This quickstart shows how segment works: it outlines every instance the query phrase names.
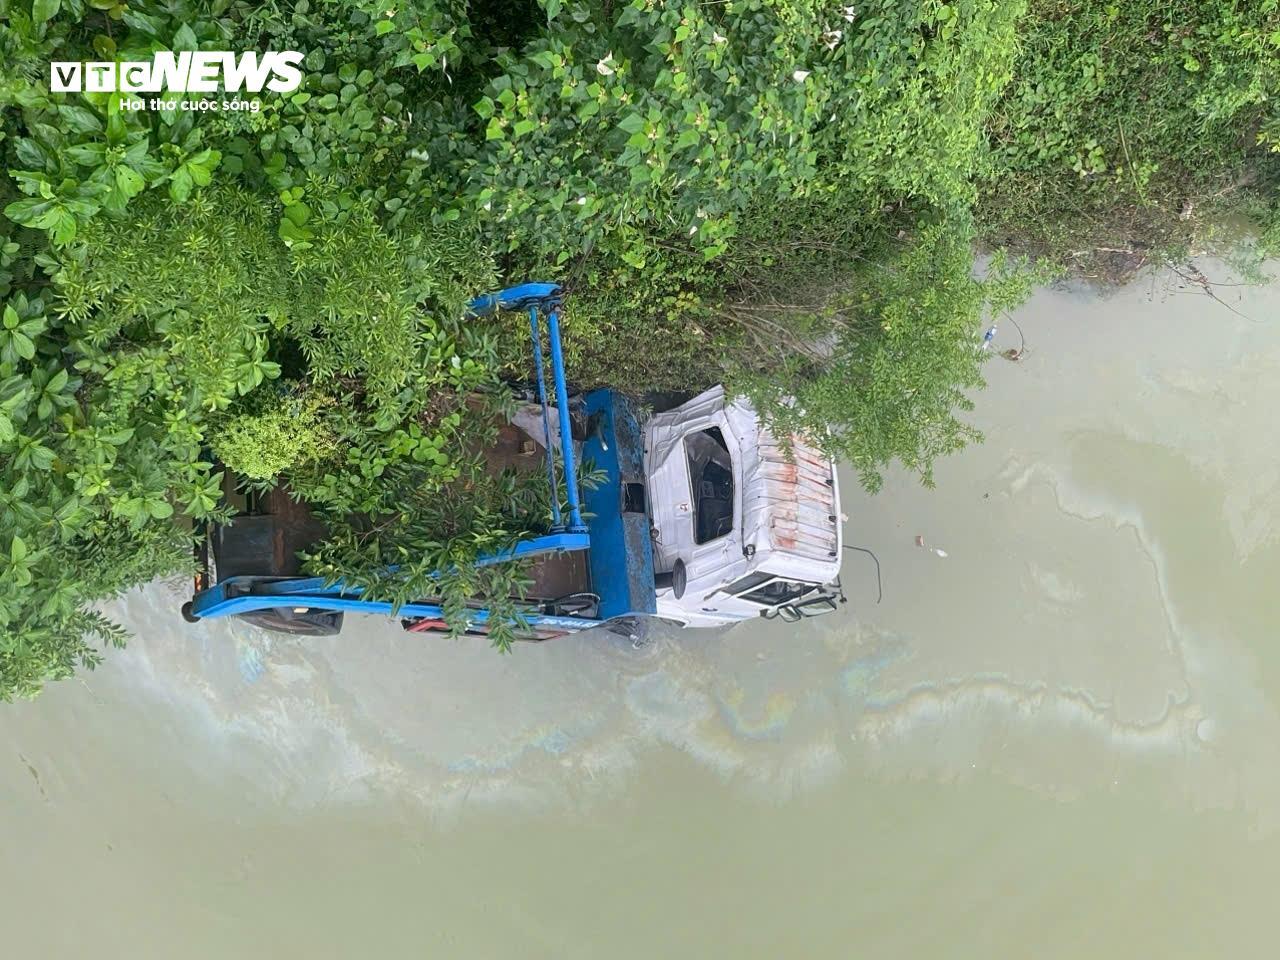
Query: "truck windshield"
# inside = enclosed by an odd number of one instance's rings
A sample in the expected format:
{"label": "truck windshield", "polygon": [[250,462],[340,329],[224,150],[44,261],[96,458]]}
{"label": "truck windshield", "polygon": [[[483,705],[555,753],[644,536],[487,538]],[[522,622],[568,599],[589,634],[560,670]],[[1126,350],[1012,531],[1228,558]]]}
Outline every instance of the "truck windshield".
{"label": "truck windshield", "polygon": [[815,588],[815,584],[791,581],[779,578],[770,581],[748,592],[739,595],[742,599],[768,607],[791,602],[798,599],[811,591]]}
{"label": "truck windshield", "polygon": [[730,533],[733,528],[734,516],[732,459],[720,428],[713,427],[686,436],[684,440],[691,482],[694,511],[694,538],[696,544],[704,544]]}

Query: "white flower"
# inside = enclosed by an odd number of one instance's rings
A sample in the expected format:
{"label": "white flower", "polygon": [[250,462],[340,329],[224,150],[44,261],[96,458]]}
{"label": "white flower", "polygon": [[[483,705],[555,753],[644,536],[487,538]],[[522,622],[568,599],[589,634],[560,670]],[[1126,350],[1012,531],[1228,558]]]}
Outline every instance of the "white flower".
{"label": "white flower", "polygon": [[848,22],[853,22],[856,15],[855,7],[851,6],[843,7],[843,13],[844,19]]}
{"label": "white flower", "polygon": [[722,44],[727,42],[727,38],[721,35],[717,32],[713,31],[713,35],[712,39],[715,44]]}
{"label": "white flower", "polygon": [[581,206],[587,204],[587,198],[584,196],[579,196],[576,201],[577,205]]}
{"label": "white flower", "polygon": [[689,235],[691,236],[695,235],[698,231],[698,227],[695,225],[690,228]]}
{"label": "white flower", "polygon": [[810,74],[810,71],[802,70],[797,70],[792,73],[793,80],[799,83],[803,83]]}
{"label": "white flower", "polygon": [[839,30],[827,30],[822,37],[823,44],[831,51],[838,45],[842,38],[843,32]]}
{"label": "white flower", "polygon": [[609,76],[613,75],[615,71],[612,65],[613,54],[610,52],[596,64],[596,69],[599,74],[603,76]]}

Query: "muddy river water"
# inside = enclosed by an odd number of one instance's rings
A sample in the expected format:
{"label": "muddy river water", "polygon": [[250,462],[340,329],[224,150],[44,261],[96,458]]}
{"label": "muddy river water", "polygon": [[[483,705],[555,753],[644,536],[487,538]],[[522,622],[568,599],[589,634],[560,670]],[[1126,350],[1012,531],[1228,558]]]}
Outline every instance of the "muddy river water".
{"label": "muddy river water", "polygon": [[[606,957],[1272,957],[1280,923],[1280,385],[1280,286],[1218,288],[1230,309],[1160,273],[1103,299],[1081,289],[1043,290],[1016,315],[1028,345],[1021,363],[992,358],[973,418],[987,441],[941,463],[933,491],[894,473],[874,499],[846,487],[847,541],[875,549],[883,571],[881,604],[870,557],[849,552],[844,573],[850,601],[837,615],[797,626],[756,621],[722,634],[665,635],[639,651],[617,637],[577,636],[501,658],[477,643],[424,641],[383,623],[350,620],[340,638],[292,641],[223,622],[190,628],[179,619],[180,586],[154,585],[112,605],[137,638],[95,673],[51,687],[37,702],[0,707],[0,937],[6,956],[51,958]],[[1018,331],[1003,323],[995,346],[1018,347]]]}

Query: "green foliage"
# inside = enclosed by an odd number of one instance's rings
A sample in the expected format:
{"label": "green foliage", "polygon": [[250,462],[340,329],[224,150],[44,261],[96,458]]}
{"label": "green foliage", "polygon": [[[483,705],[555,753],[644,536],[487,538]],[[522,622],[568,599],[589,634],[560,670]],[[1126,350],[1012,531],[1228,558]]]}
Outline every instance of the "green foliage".
{"label": "green foliage", "polygon": [[252,480],[272,480],[305,464],[321,459],[332,447],[333,439],[321,418],[322,410],[333,401],[320,394],[295,392],[276,396],[263,393],[257,405],[260,409],[235,415],[209,433],[209,444],[216,457],[239,476]]}
{"label": "green foliage", "polygon": [[[475,596],[495,597],[493,642],[505,649],[521,627],[521,567],[473,562],[541,528],[546,509],[529,478],[490,474],[481,462],[513,382],[530,376],[521,316],[464,321],[466,299],[505,280],[558,279],[571,290],[563,337],[576,383],[686,392],[723,380],[750,395],[778,430],[803,432],[854,464],[870,488],[894,460],[928,480],[935,459],[975,437],[957,415],[980,384],[978,338],[985,319],[1024,293],[1028,275],[999,266],[982,281],[972,275],[974,238],[1118,273],[1162,249],[1186,244],[1221,213],[1243,210],[1263,220],[1263,243],[1280,238],[1277,1],[873,0],[847,6],[818,0],[407,0],[297,0],[265,5],[233,0],[38,0],[0,8],[0,364],[0,699],[30,694],[123,638],[93,604],[147,578],[190,570],[190,521],[223,519],[221,462],[259,489],[285,483],[332,532],[307,558],[308,569],[398,602],[435,595],[459,629]],[[250,97],[252,110],[122,110],[117,94],[51,94],[49,60],[147,60],[156,50],[299,50],[305,55],[300,89]]]}
{"label": "green foliage", "polygon": [[972,327],[973,317],[1014,304],[1027,294],[1027,274],[993,263],[987,281],[974,278],[970,239],[947,224],[930,224],[916,235],[896,242],[897,250],[865,263],[848,293],[825,300],[817,325],[834,330],[832,337],[810,352],[794,346],[762,373],[746,374],[739,386],[782,432],[806,434],[827,451],[853,465],[867,489],[878,489],[882,481],[880,470],[894,458],[931,484],[933,462],[979,436],[955,414],[973,407],[965,392],[983,385],[978,366],[982,355]]}
{"label": "green foliage", "polygon": [[[79,231],[101,213],[116,218],[123,216],[131,200],[148,189],[166,185],[171,201],[185,203],[195,187],[208,184],[221,159],[220,152],[202,145],[202,133],[189,113],[179,119],[173,112],[156,121],[147,113],[121,110],[119,94],[85,93],[75,102],[59,102],[24,76],[11,73],[0,81],[21,111],[23,134],[13,139],[9,175],[25,199],[14,200],[4,207],[5,217],[31,229],[46,230],[55,246],[65,246],[75,240]],[[35,48],[51,55],[59,46],[44,26],[36,32],[46,34],[45,41]],[[0,48],[11,50],[20,43],[21,34],[8,30],[0,40]],[[129,49],[148,50],[131,33],[118,50],[124,60]],[[39,65],[47,71],[47,61]]]}
{"label": "green foliage", "polygon": [[490,616],[490,639],[494,646],[506,652],[521,629],[528,626],[521,613],[525,585],[520,564],[509,562],[478,565],[478,558],[507,551],[521,538],[539,531],[535,491],[543,484],[540,476],[521,478],[510,472],[490,473],[479,456],[471,455],[455,464],[455,483],[431,483],[432,468],[403,461],[390,472],[396,495],[385,513],[368,515],[368,522],[340,526],[333,537],[308,558],[308,568],[317,575],[345,582],[398,605],[428,597],[438,601],[455,632],[464,628],[469,601],[484,596]]}
{"label": "green foliage", "polygon": [[1105,0],[1035,0],[1023,23],[1014,78],[995,108],[989,124],[994,160],[980,209],[985,234],[996,243],[1010,242],[1096,275],[1118,278],[1150,259],[1184,251],[1227,216],[1242,208],[1270,216],[1280,160],[1274,153],[1274,131],[1280,128],[1280,8],[1274,0],[1246,3],[1224,0],[1109,2]]}

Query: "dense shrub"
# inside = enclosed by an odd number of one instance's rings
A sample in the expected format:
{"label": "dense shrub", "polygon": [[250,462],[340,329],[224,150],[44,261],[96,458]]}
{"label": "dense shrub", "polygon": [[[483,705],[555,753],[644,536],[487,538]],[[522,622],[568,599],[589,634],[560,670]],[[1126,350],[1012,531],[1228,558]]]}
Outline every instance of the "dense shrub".
{"label": "dense shrub", "polygon": [[981,218],[985,236],[993,243],[1014,245],[1100,277],[1119,277],[1141,264],[1186,251],[1234,213],[1260,214],[1264,231],[1275,218],[1274,201],[1280,158],[1274,151],[1280,126],[1280,8],[1274,0],[1141,0],[1126,3],[1091,0],[1033,0],[1020,32],[1014,76],[989,118],[993,164],[983,187]]}
{"label": "dense shrub", "polygon": [[322,394],[291,391],[283,395],[262,394],[266,402],[258,413],[243,412],[209,431],[209,446],[217,459],[238,475],[252,480],[271,481],[304,465],[324,458],[332,448],[334,439],[321,418],[324,408],[331,402]]}

